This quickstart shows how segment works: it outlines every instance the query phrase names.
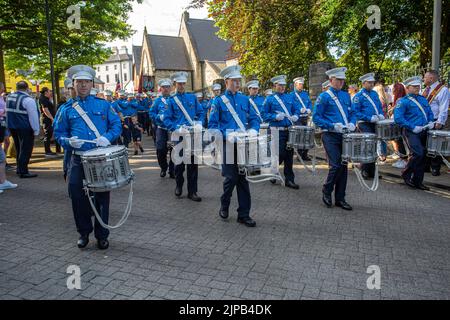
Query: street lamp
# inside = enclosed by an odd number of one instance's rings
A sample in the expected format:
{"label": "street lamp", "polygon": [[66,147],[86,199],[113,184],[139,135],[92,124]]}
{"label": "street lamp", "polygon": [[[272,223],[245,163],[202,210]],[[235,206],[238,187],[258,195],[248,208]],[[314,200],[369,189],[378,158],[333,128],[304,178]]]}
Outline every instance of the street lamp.
{"label": "street lamp", "polygon": [[48,46],[49,52],[50,66],[50,70],[52,86],[52,94],[54,103],[56,103],[56,83],[54,71],[53,52],[52,44],[51,31],[51,25],[49,15],[49,9],[48,0],[45,0],[45,12],[46,16],[47,34]]}

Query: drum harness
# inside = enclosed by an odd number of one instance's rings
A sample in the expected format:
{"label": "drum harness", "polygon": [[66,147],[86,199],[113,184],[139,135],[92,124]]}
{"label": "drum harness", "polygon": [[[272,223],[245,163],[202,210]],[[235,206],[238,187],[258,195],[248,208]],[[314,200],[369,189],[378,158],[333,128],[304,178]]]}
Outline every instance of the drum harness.
{"label": "drum harness", "polygon": [[[375,191],[378,189],[379,183],[378,160],[375,164],[374,180],[373,181],[372,186],[370,186],[365,182],[360,169],[352,162],[350,161],[354,170],[356,175],[359,182],[362,187],[369,191]],[[329,96],[334,100],[345,123],[345,125],[348,129],[348,122],[347,117],[339,100],[329,88],[326,92]],[[347,165],[347,161],[343,161],[343,164]],[[349,132],[344,132],[344,137],[347,133]]]}
{"label": "drum harness", "polygon": [[[94,197],[89,190],[88,185],[84,186],[84,189],[96,218],[102,227],[109,229],[114,229],[118,228],[123,225],[128,218],[131,212],[132,205],[133,191],[133,179],[131,179],[130,184],[130,190],[127,205],[123,215],[117,224],[114,226],[109,225],[104,222],[100,216],[94,204]],[[85,122],[88,127],[93,131],[97,139],[101,137],[99,132],[96,127],[87,114],[79,105],[77,101],[73,102],[73,107]],[[96,143],[95,141],[85,140],[80,141],[91,143]]]}

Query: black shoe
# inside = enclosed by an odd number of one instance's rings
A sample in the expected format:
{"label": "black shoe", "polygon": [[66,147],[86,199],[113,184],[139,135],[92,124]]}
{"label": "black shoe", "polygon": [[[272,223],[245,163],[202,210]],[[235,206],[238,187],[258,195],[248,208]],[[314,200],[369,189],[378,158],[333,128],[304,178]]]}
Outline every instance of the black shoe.
{"label": "black shoe", "polygon": [[273,184],[276,184],[276,179],[272,179],[269,181]]}
{"label": "black shoe", "polygon": [[45,153],[45,157],[54,157],[58,156],[56,153],[52,152],[47,152],[49,153]]}
{"label": "black shoe", "polygon": [[138,151],[136,151],[138,150],[134,151],[134,155],[138,155]]}
{"label": "black shoe", "polygon": [[33,178],[39,176],[36,174],[27,173],[25,174],[20,174],[20,178]]}
{"label": "black shoe", "polygon": [[432,176],[440,176],[440,170],[433,169],[431,172]]}
{"label": "black shoe", "polygon": [[329,208],[333,207],[332,206],[332,199],[331,195],[327,194],[323,192],[323,196],[322,199],[325,205]]}
{"label": "black shoe", "polygon": [[182,187],[178,187],[178,185],[175,190],[175,196],[180,197],[182,194]]}
{"label": "black shoe", "polygon": [[361,171],[361,174],[364,180],[368,180],[372,177],[370,177],[368,172],[366,171]]}
{"label": "black shoe", "polygon": [[352,209],[352,208],[349,204],[344,201],[336,201],[335,204],[337,207],[341,207],[342,209],[351,211]]}
{"label": "black shoe", "polygon": [[189,194],[188,197],[191,200],[197,202],[201,202],[202,200],[203,199],[196,194],[197,193],[191,193],[193,194]]}
{"label": "black shoe", "polygon": [[402,174],[401,176],[403,179],[405,184],[410,187],[413,188],[415,188],[416,187],[412,181],[411,180],[411,179],[406,176]]}
{"label": "black shoe", "polygon": [[223,219],[227,219],[229,216],[229,212],[227,207],[227,209],[223,208],[221,208],[219,212],[219,216]]}
{"label": "black shoe", "polygon": [[166,171],[161,171],[160,173],[160,177],[163,178],[166,176]]}
{"label": "black shoe", "polygon": [[302,160],[305,161],[311,161],[312,159],[308,156],[302,156]]}
{"label": "black shoe", "polygon": [[174,173],[170,173],[169,171],[169,176],[171,179],[175,179],[176,178]]}
{"label": "black shoe", "polygon": [[141,146],[140,149],[141,153],[144,153],[144,150]]}
{"label": "black shoe", "polygon": [[238,223],[245,224],[245,226],[250,227],[256,227],[256,222],[252,219],[249,217],[247,218],[238,218],[237,221]]}
{"label": "black shoe", "polygon": [[89,242],[89,237],[87,236],[81,236],[78,241],[77,244],[78,248],[85,248]]}
{"label": "black shoe", "polygon": [[108,249],[109,245],[109,241],[105,239],[103,240],[98,240],[97,245],[100,250],[104,250]]}
{"label": "black shoe", "polygon": [[421,183],[421,184],[415,186],[416,188],[421,190],[428,191],[430,190],[430,188],[426,186]]}
{"label": "black shoe", "polygon": [[299,185],[298,185],[291,181],[287,181],[285,184],[285,186],[289,188],[296,189],[296,190],[299,189]]}

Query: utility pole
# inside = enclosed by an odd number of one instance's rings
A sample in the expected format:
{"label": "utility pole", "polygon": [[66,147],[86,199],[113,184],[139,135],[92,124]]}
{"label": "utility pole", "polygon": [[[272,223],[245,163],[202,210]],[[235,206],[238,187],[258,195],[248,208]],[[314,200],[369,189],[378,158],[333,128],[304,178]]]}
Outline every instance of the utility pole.
{"label": "utility pole", "polygon": [[440,61],[440,31],[441,27],[442,7],[442,0],[434,0],[433,23],[432,47],[432,69],[439,71]]}
{"label": "utility pole", "polygon": [[51,31],[51,26],[49,14],[49,9],[48,0],[45,0],[45,12],[46,16],[47,32],[48,45],[49,53],[50,68],[52,87],[53,102],[55,106],[57,103],[56,98],[58,93],[55,92],[57,87],[56,84],[54,71],[53,52],[52,44]]}

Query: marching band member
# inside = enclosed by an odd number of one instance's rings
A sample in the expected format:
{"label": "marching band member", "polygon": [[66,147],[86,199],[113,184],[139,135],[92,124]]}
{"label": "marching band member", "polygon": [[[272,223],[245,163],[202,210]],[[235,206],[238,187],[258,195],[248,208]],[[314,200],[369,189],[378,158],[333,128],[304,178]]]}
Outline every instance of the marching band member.
{"label": "marching band member", "polygon": [[[300,111],[300,116],[299,120],[295,124],[303,126],[308,126],[308,117],[312,111],[312,103],[309,96],[308,92],[304,88],[304,77],[298,77],[293,80],[294,84],[294,91],[291,93],[293,101],[296,106]],[[300,150],[299,148],[298,152],[302,158],[302,159],[306,161],[310,161],[312,159],[308,155],[308,150]]]}
{"label": "marching band member", "polygon": [[[359,79],[362,83],[362,89],[357,93],[355,95],[352,100],[352,107],[356,114],[356,118],[358,122],[357,126],[360,132],[367,133],[376,133],[376,123],[381,120],[385,119],[383,112],[382,105],[377,92],[373,90],[375,83],[374,73],[369,73],[360,77]],[[370,163],[368,164],[362,164],[361,171],[364,179],[374,178],[375,170],[375,163]]]}
{"label": "marching band member", "polygon": [[[163,114],[163,124],[171,131],[177,130],[178,134],[185,132],[184,127],[198,125],[195,121],[200,122],[203,128],[204,120],[203,109],[194,94],[185,93],[185,87],[188,75],[187,72],[177,72],[171,76],[176,86],[176,94],[169,99],[168,103],[168,107]],[[199,203],[202,199],[197,194],[198,184],[197,186],[198,174],[198,164],[194,164],[194,158],[192,155],[190,164],[187,164],[187,180],[188,198]],[[176,185],[175,194],[177,197],[181,197],[184,181],[184,172],[186,168],[186,164],[184,162],[175,166]]]}
{"label": "marching band member", "polygon": [[248,88],[249,94],[248,98],[249,98],[250,105],[254,110],[257,115],[260,122],[261,123],[265,122],[264,121],[262,116],[263,110],[263,106],[265,98],[262,96],[258,94],[259,90],[259,81],[257,80],[252,80],[246,83],[246,87]]}
{"label": "marching band member", "polygon": [[[442,130],[447,121],[450,95],[448,88],[443,84],[439,82],[439,73],[435,70],[428,70],[424,77],[424,84],[426,87],[422,93],[422,94],[427,100],[434,115],[434,120],[436,123],[435,130]],[[426,168],[431,166],[431,172],[433,176],[440,176],[440,168],[443,161],[441,157],[428,158],[426,160]]]}
{"label": "marching band member", "polygon": [[434,116],[426,98],[419,94],[422,78],[420,77],[411,77],[404,81],[405,86],[407,91],[407,95],[403,97],[398,101],[394,111],[394,121],[402,127],[402,133],[405,140],[411,153],[406,166],[402,173],[402,177],[407,185],[413,188],[424,190],[430,190],[427,186],[423,185],[424,171],[426,152],[426,148],[427,130],[432,130],[434,127]]}
{"label": "marching band member", "polygon": [[355,130],[356,116],[351,104],[350,94],[342,90],[346,77],[345,73],[347,69],[346,67],[330,69],[325,73],[329,76],[330,88],[326,91],[321,93],[316,101],[313,114],[313,122],[324,131],[322,134],[322,139],[329,164],[329,170],[327,178],[322,190],[323,195],[322,199],[326,206],[332,208],[332,192],[335,191],[335,205],[345,210],[352,210],[352,208],[345,200],[345,194],[347,182],[348,169],[346,164],[342,164],[341,154],[342,155],[343,132],[347,130],[351,132]]}
{"label": "marching band member", "polygon": [[284,163],[285,186],[294,189],[299,189],[299,186],[294,182],[295,176],[293,170],[293,149],[287,149],[287,144],[289,136],[289,127],[299,120],[300,111],[293,102],[291,94],[285,94],[286,82],[286,76],[281,75],[272,78],[271,80],[275,87],[276,92],[272,95],[267,97],[264,103],[264,113],[263,111],[264,122],[268,122],[271,129],[277,129],[279,132],[279,164]]}
{"label": "marching band member", "polygon": [[323,92],[327,91],[330,87],[330,81],[328,80],[322,83],[322,92]]}
{"label": "marching band member", "polygon": [[[210,117],[209,128],[212,129],[220,130],[224,139],[222,173],[225,178],[223,185],[224,192],[221,197],[221,207],[219,213],[220,217],[225,220],[229,215],[229,206],[234,188],[236,187],[237,191],[239,205],[237,222],[241,223],[249,227],[256,227],[256,222],[250,217],[251,199],[249,184],[244,175],[239,174],[236,156],[237,152],[235,142],[236,132],[246,132],[250,135],[256,135],[259,130],[259,121],[257,115],[254,110],[250,105],[248,97],[238,92],[240,88],[240,84],[242,77],[240,73],[241,66],[229,66],[221,71],[220,76],[223,77],[226,83],[226,90],[222,96],[216,98],[213,103]],[[226,143],[233,143],[235,157],[234,161],[226,160]]]}
{"label": "marching band member", "polygon": [[170,158],[169,165],[167,161],[167,156],[169,152],[168,144],[169,138],[169,133],[162,120],[164,112],[168,107],[168,103],[172,86],[171,79],[165,79],[161,79],[158,83],[159,87],[161,90],[162,96],[157,98],[154,103],[149,112],[150,117],[153,123],[157,126],[156,133],[156,151],[157,155],[158,163],[161,169],[160,177],[165,177],[168,169],[170,178],[175,178],[174,169],[174,164]]}
{"label": "marching band member", "polygon": [[[85,248],[89,241],[89,235],[94,229],[99,249],[107,249],[109,245],[108,238],[109,230],[102,227],[96,219],[93,228],[91,219],[92,210],[87,196],[83,188],[84,171],[82,165],[80,155],[83,151],[87,151],[96,147],[107,146],[119,136],[121,128],[120,118],[107,101],[89,95],[95,76],[95,71],[90,67],[83,65],[78,65],[68,69],[68,75],[72,80],[77,96],[63,105],[57,119],[54,124],[54,134],[60,145],[67,149],[73,150],[68,175],[68,189],[72,204],[75,221],[80,237],[78,241],[78,248]],[[110,192],[96,192],[94,196],[97,209],[104,222],[108,223]],[[96,143],[87,143],[81,140],[94,140]]]}
{"label": "marching band member", "polygon": [[144,129],[144,133],[146,131],[149,136],[149,125],[150,127],[149,120],[149,111],[150,105],[149,107],[148,101],[145,100],[142,93],[137,93],[136,95],[137,113],[138,121],[143,129]]}

